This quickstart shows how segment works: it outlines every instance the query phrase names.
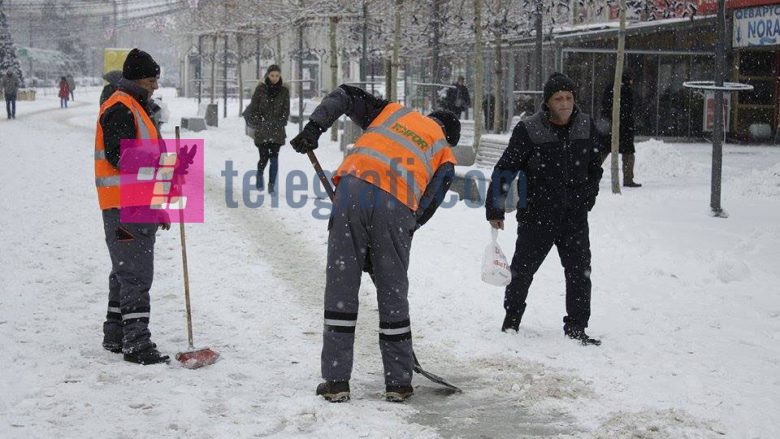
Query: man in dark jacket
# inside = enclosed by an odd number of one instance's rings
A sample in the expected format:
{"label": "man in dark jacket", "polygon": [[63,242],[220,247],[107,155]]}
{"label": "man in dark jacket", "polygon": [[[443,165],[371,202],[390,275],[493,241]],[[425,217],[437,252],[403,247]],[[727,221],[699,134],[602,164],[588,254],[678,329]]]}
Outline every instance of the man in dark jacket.
{"label": "man in dark jacket", "polygon": [[468,110],[471,104],[469,91],[464,82],[465,78],[463,76],[459,76],[456,83],[454,83],[451,87],[447,89],[446,98],[448,109],[460,118],[463,112]]}
{"label": "man in dark jacket", "polygon": [[274,193],[278,168],[278,157],[281,146],[286,143],[286,127],[290,109],[289,91],[283,83],[279,66],[274,64],[268,67],[264,80],[256,88],[249,106],[245,109],[244,116],[247,125],[255,130],[254,142],[259,152],[259,160],[257,164],[257,176],[256,187],[261,190],[264,188],[263,172],[270,159],[269,180],[268,189],[269,193]]}
{"label": "man in dark jacket", "polygon": [[15,119],[17,95],[20,83],[16,75],[9,69],[0,80],[2,87],[6,103],[7,119]]}
{"label": "man in dark jacket", "polygon": [[518,226],[516,248],[511,265],[512,281],[506,288],[504,304],[506,314],[501,331],[517,331],[526,307],[526,300],[533,276],[554,244],[558,249],[566,280],[566,315],[563,320],[565,335],[586,344],[597,345],[601,342],[585,334],[590,315],[591,283],[590,279],[591,261],[589,238],[588,213],[594,206],[602,173],[599,151],[602,142],[590,117],[579,111],[575,104],[575,84],[565,75],[555,72],[544,85],[544,102],[542,111],[521,122],[514,128],[508,147],[494,168],[486,202],[486,217],[494,228],[503,229],[505,212],[504,206],[510,183],[521,171],[527,180],[527,201],[524,208],[520,205],[517,212]]}
{"label": "man in dark jacket", "polygon": [[370,259],[379,303],[379,338],[385,373],[386,400],[401,402],[414,394],[411,384],[414,361],[409,313],[407,272],[413,232],[428,221],[442,201],[452,181],[456,161],[450,147],[456,145],[460,135],[460,123],[455,115],[446,111],[436,111],[426,116],[395,103],[379,99],[356,87],[342,85],[328,95],[314,111],[303,131],[290,142],[297,151],[303,153],[316,148],[318,137],[344,114],[366,131],[355,142],[355,146],[347,155],[333,178],[337,186],[329,228],[324,316],[325,320],[321,366],[324,382],[317,387],[317,394],[334,403],[349,399],[358,298],[362,270]]}
{"label": "man in dark jacket", "polygon": [[[105,237],[112,263],[112,268],[109,278],[109,295],[107,316],[103,326],[103,347],[112,352],[124,354],[124,360],[144,365],[167,362],[169,357],[160,353],[153,342],[148,328],[150,315],[150,289],[152,285],[155,236],[158,226],[167,231],[171,226],[164,210],[160,210],[160,220],[154,223],[124,222],[120,221],[119,180],[121,159],[120,143],[122,139],[160,139],[159,132],[150,117],[149,101],[153,93],[158,87],[160,68],[150,55],[134,48],[128,55],[123,66],[122,78],[117,82],[117,89],[106,101],[106,106],[99,116],[95,155],[96,183],[104,224]],[[121,206],[121,209],[132,215],[132,207]]]}
{"label": "man in dark jacket", "polygon": [[[621,87],[619,141],[619,152],[622,156],[623,184],[624,187],[641,187],[642,185],[634,181],[635,150],[634,139],[635,127],[633,93],[632,87],[633,83],[633,77],[630,71],[625,71],[622,76]],[[611,123],[612,116],[613,96],[613,86],[610,84],[604,92],[602,100],[602,117]],[[602,154],[602,163],[609,153],[609,147],[607,147]]]}

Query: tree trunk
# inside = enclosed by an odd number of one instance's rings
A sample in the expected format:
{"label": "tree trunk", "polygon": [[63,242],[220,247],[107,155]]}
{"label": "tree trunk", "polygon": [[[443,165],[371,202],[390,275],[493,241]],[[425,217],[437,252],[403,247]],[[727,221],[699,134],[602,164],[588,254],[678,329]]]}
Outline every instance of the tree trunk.
{"label": "tree trunk", "polygon": [[[543,87],[543,72],[544,68],[543,61],[543,40],[542,17],[542,0],[536,0],[535,23],[535,62],[534,79],[536,90],[542,91]],[[541,110],[543,96],[535,93],[534,97],[535,111]]]}
{"label": "tree trunk", "polygon": [[620,135],[620,115],[621,93],[622,76],[624,63],[625,33],[626,0],[620,0],[620,27],[618,39],[618,45],[614,80],[613,83],[613,103],[612,107],[611,142],[611,170],[612,192],[616,194],[621,193],[620,186],[619,161],[618,155]]}
{"label": "tree trunk", "polygon": [[215,71],[217,52],[217,36],[215,33],[212,38],[212,49],[211,66],[210,89],[210,103],[214,104],[216,93],[215,85],[216,87],[215,79],[216,71]]}
{"label": "tree trunk", "polygon": [[398,102],[398,92],[397,87],[398,79],[399,53],[401,37],[401,9],[403,5],[403,0],[396,0],[395,5],[394,42],[392,52],[391,71],[390,78],[391,92],[389,96],[389,101]]}
{"label": "tree trunk", "polygon": [[[441,31],[440,33],[441,23],[440,11],[441,9],[441,0],[432,0],[432,69],[431,82],[437,84],[441,83],[440,47]],[[431,86],[431,109],[438,109],[438,94],[436,86]]]}
{"label": "tree trunk", "polygon": [[475,42],[473,58],[475,64],[474,101],[473,99],[474,117],[474,140],[473,147],[475,151],[478,151],[483,125],[483,113],[482,109],[484,78],[484,74],[483,53],[484,47],[482,32],[482,19],[481,14],[482,4],[482,0],[474,0],[474,14]]}
{"label": "tree trunk", "polygon": [[275,64],[279,66],[281,70],[282,64],[282,53],[281,36],[277,35],[276,39]]}
{"label": "tree trunk", "polygon": [[[331,91],[334,91],[338,86],[338,64],[337,33],[337,27],[338,17],[331,17],[329,25],[330,43],[330,53],[331,83]],[[331,129],[331,141],[338,141],[338,122],[333,125]]]}
{"label": "tree trunk", "polygon": [[504,124],[503,121],[503,106],[502,85],[502,75],[503,69],[501,43],[501,38],[499,34],[496,34],[494,42],[495,46],[494,77],[494,121],[493,128],[495,133],[501,133]]}
{"label": "tree trunk", "polygon": [[238,34],[236,35],[237,42],[237,49],[238,53],[237,62],[238,89],[239,105],[239,109],[238,116],[241,117],[243,110],[243,85],[242,62],[242,35]]}

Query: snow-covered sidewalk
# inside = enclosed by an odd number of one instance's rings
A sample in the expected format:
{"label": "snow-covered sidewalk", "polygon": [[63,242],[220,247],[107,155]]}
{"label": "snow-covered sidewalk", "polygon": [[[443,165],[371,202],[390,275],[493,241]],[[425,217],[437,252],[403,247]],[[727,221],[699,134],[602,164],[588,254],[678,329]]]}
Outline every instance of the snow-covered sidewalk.
{"label": "snow-covered sidewalk", "polygon": [[[388,404],[379,398],[384,387],[377,338],[376,298],[369,278],[363,280],[351,403],[330,405],[313,395],[319,376],[328,203],[313,189],[315,178],[308,160],[285,146],[280,156],[280,194],[306,176],[306,189],[297,190],[293,202],[309,197],[294,208],[284,196],[259,203],[257,191],[243,191],[245,173],[253,171],[258,153],[244,132],[235,101],[217,129],[192,134],[206,139],[206,223],[187,227],[196,345],[209,345],[224,356],[217,364],[194,372],[173,365],[140,367],[100,348],[109,265],[95,193],[92,161],[98,93],[82,93],[72,108],[60,111],[56,97],[40,97],[33,112],[19,105],[17,121],[0,120],[0,162],[5,164],[0,181],[0,359],[0,437],[203,437],[551,437],[780,437],[780,424],[775,414],[780,408],[780,303],[777,266],[780,254],[780,148],[726,146],[723,205],[732,216],[725,220],[708,217],[709,146],[646,142],[638,145],[636,176],[646,186],[613,196],[606,180],[590,220],[593,257],[593,315],[589,332],[605,341],[601,348],[584,348],[562,337],[564,280],[554,251],[536,275],[520,334],[501,334],[502,290],[479,282],[480,257],[490,235],[483,209],[452,202],[415,235],[410,273],[410,306],[416,351],[423,366],[465,388],[463,394],[449,395],[420,376],[415,377],[416,395],[406,404]],[[151,329],[162,352],[172,353],[186,348],[178,231],[158,232]],[[171,137],[173,123],[196,112],[196,103],[162,91],[172,116],[163,133]],[[336,144],[325,141],[317,151],[324,168],[334,169],[342,158]],[[507,254],[514,248],[513,218],[498,239]],[[238,172],[228,192],[223,172],[230,167]],[[298,126],[288,125],[288,141]]]}

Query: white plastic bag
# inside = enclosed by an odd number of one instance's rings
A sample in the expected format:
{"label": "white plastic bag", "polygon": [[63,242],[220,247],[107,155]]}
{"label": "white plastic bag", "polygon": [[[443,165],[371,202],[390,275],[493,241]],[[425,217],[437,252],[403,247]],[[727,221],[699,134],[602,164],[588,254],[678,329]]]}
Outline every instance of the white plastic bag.
{"label": "white plastic bag", "polygon": [[492,240],[486,247],[483,255],[481,279],[486,283],[497,286],[505,286],[509,284],[511,280],[511,274],[510,267],[505,256],[497,242],[498,230],[491,227]]}

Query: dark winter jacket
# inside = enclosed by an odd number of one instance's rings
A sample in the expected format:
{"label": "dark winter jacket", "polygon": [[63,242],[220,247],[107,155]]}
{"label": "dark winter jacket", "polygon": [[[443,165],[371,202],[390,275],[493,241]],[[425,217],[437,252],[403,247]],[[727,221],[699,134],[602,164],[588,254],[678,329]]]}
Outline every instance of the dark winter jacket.
{"label": "dark winter jacket", "polygon": [[114,70],[116,71],[111,71],[103,75],[103,79],[108,82],[104,87],[101,93],[100,100],[101,105],[116,91],[118,86],[118,82],[122,79],[122,72],[118,70]]}
{"label": "dark winter jacket", "polygon": [[[634,138],[635,130],[633,92],[630,84],[624,82],[621,86],[620,121],[619,148],[619,153],[624,154],[631,154],[635,153]],[[602,98],[602,117],[611,123],[613,99],[613,89],[610,85],[605,91]],[[607,148],[607,154],[609,149]]]}
{"label": "dark winter jacket", "polygon": [[[309,124],[314,126],[321,133],[337,121],[340,116],[345,114],[355,123],[365,130],[390,102],[376,97],[359,88],[342,84],[323,99],[321,103],[312,113]],[[433,215],[443,200],[454,178],[454,166],[450,163],[443,163],[434,173],[420,200],[419,206],[415,214],[417,221],[418,227],[424,225]]]}
{"label": "dark winter jacket", "polygon": [[447,89],[446,98],[447,107],[451,111],[457,114],[467,109],[471,104],[468,88],[464,85],[460,85],[456,83],[451,87]]}
{"label": "dark winter jacket", "polygon": [[[127,108],[124,104],[116,103],[107,109],[100,120],[100,123],[103,130],[105,152],[106,158],[112,166],[119,168],[120,150],[120,143],[121,139],[136,139],[136,129],[135,120],[131,110]],[[128,94],[138,101],[145,110],[147,115],[151,115],[150,104],[148,97],[148,92],[131,81],[122,78],[117,84],[118,89]]]}
{"label": "dark winter jacket", "polygon": [[20,84],[19,80],[16,75],[10,75],[4,74],[0,79],[0,81],[2,84],[3,91],[6,96],[13,96],[15,97],[18,91]]}
{"label": "dark winter jacket", "polygon": [[519,221],[537,220],[536,214],[544,214],[564,209],[575,214],[589,210],[594,206],[602,173],[599,151],[605,140],[598,134],[592,119],[576,108],[567,126],[557,126],[549,122],[549,113],[545,110],[538,112],[528,119],[518,123],[514,129],[507,148],[494,168],[486,199],[487,220],[504,219],[504,206],[511,182],[520,171],[524,173],[527,186],[526,204],[520,199],[517,213]]}
{"label": "dark winter jacket", "polygon": [[255,129],[255,145],[261,145],[267,142],[282,146],[286,141],[286,127],[290,109],[289,91],[282,83],[281,79],[275,84],[271,84],[267,77],[265,81],[257,86],[253,94],[252,100],[243,113],[247,125]]}

